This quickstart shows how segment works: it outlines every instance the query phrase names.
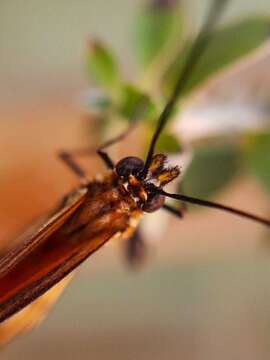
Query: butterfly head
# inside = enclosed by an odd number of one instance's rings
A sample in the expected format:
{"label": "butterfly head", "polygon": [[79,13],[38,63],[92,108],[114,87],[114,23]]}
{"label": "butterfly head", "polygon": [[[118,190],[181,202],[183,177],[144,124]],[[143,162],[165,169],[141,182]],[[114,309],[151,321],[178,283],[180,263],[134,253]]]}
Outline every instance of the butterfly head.
{"label": "butterfly head", "polygon": [[120,177],[129,193],[134,197],[137,203],[144,212],[153,212],[161,208],[165,201],[165,197],[157,193],[155,189],[161,189],[170,182],[180,175],[179,167],[167,165],[167,157],[163,154],[155,154],[153,157],[146,176],[142,178],[142,174],[144,167],[144,163],[142,159],[132,156],[121,159],[117,164],[115,168],[116,174]]}

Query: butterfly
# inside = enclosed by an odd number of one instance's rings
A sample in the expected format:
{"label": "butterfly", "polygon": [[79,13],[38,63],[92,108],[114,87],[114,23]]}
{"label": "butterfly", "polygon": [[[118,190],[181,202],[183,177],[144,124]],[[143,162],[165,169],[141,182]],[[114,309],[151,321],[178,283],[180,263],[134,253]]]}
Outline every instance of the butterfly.
{"label": "butterfly", "polygon": [[156,144],[175,107],[192,72],[211,39],[212,30],[227,0],[221,0],[213,2],[206,20],[191,49],[184,67],[179,75],[174,89],[159,117],[145,160],[132,156],[128,156],[115,163],[106,151],[108,147],[123,139],[132,131],[136,124],[134,123],[123,133],[99,147],[96,152],[109,170],[103,177],[98,176],[90,181],[76,160],[76,156],[83,156],[91,154],[93,150],[85,149],[73,152],[64,151],[59,154],[60,158],[80,179],[80,185],[73,191],[65,196],[52,211],[27,229],[11,248],[5,251],[0,258],[0,343],[6,341],[34,324],[50,307],[70,280],[75,269],[95,252],[108,242],[118,238],[127,239],[130,257],[138,256],[142,250],[142,244],[138,230],[139,222],[144,213],[150,213],[163,209],[180,218],[183,216],[181,209],[166,204],[167,198],[225,211],[270,227],[270,220],[221,204],[180,194],[167,193],[164,188],[180,175],[180,167],[170,165],[165,154],[155,153]]}

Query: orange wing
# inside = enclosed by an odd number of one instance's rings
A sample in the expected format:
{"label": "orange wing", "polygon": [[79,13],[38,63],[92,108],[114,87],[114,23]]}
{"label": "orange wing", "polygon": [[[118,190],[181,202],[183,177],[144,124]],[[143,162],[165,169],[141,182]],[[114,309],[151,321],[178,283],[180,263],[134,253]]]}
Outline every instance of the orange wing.
{"label": "orange wing", "polygon": [[24,333],[30,331],[34,327],[38,325],[47,315],[50,309],[54,304],[62,293],[63,291],[69,283],[73,276],[74,272],[54,286],[48,291],[16,314],[7,320],[0,324],[0,348],[12,340],[16,337]]}
{"label": "orange wing", "polygon": [[83,202],[88,188],[80,188],[66,198],[62,204],[51,214],[45,217],[47,220],[40,224],[40,220],[36,224],[31,224],[23,234],[15,240],[15,246],[0,257],[0,278],[1,278],[26,256],[31,252],[39,245],[54,233],[74,212]]}
{"label": "orange wing", "polygon": [[[22,235],[11,241],[12,249],[7,251],[0,250],[3,254],[0,258],[0,285],[1,283],[1,278],[10,271],[22,260],[28,255],[40,244],[53,234],[74,212],[84,201],[87,189],[82,187],[66,197],[54,211],[47,215],[43,216],[26,228]],[[45,294],[11,318],[0,325],[0,347],[8,342],[18,335],[29,330],[42,321],[51,307],[61,294],[72,278],[72,273],[56,285]]]}
{"label": "orange wing", "polygon": [[[76,216],[82,212],[90,216],[88,207],[91,202],[91,197],[87,196],[84,202],[76,202],[77,213],[69,218],[70,214],[65,217],[66,211],[62,212],[62,216],[56,216],[57,220],[53,221],[48,221],[50,225],[42,229],[39,233],[39,243],[34,250],[31,245],[36,240],[35,236],[25,242],[30,245],[32,251],[25,256],[24,246],[22,246],[24,256],[20,257],[21,252],[16,253],[16,259],[20,258],[20,261],[13,262],[13,267],[6,266],[7,272],[1,272],[4,274],[0,279],[0,322],[5,320],[23,308],[42,295],[61,280],[72,271],[90,255],[115,235],[119,235],[126,227],[128,216],[125,212],[121,213],[113,210],[108,214],[103,216],[94,217],[95,220],[82,223],[76,221]],[[62,227],[63,217],[67,220]],[[76,228],[72,225],[75,219]],[[53,231],[49,230],[53,225]],[[46,240],[44,241],[44,232]],[[108,224],[105,226],[104,221]]]}

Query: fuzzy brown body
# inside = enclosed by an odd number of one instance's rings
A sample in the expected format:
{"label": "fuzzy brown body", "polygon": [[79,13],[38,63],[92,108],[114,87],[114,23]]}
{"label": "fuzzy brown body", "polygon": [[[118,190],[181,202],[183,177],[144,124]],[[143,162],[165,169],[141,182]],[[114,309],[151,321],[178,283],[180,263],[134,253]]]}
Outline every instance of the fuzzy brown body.
{"label": "fuzzy brown body", "polygon": [[[61,208],[46,224],[39,229],[31,240],[27,238],[22,242],[20,247],[16,246],[15,250],[11,250],[0,259],[0,321],[5,320],[43,294],[62,279],[94,252],[111,239],[117,237],[129,237],[133,232],[141,212],[132,196],[127,192],[116,174],[112,172],[102,180],[93,180],[84,187],[77,190],[63,201]],[[13,259],[12,266],[9,265]],[[60,216],[56,215],[60,212]]]}

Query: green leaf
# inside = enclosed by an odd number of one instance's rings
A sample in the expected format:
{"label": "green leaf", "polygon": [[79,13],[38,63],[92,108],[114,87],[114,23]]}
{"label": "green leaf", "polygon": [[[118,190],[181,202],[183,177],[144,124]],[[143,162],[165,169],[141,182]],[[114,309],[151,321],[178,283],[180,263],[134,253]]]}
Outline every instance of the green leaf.
{"label": "green leaf", "polygon": [[234,177],[236,175],[239,168],[239,163],[238,149],[232,145],[224,145],[209,146],[195,150],[194,156],[190,166],[187,170],[181,183],[181,190],[188,195],[205,198],[208,198],[224,188]]}
{"label": "green leaf", "polygon": [[[166,131],[166,128],[160,135],[155,149],[155,153],[161,153],[174,154],[180,152],[181,150],[182,149],[178,139],[172,134]],[[152,138],[155,128],[152,123],[149,123],[145,130],[145,146],[144,153],[146,154],[148,151],[150,142]]]}
{"label": "green leaf", "polygon": [[88,75],[90,79],[95,81],[98,85],[107,89],[114,89],[119,82],[120,77],[118,68],[116,62],[111,54],[107,48],[99,42],[95,41],[90,41],[86,59],[86,70]]}
{"label": "green leaf", "polygon": [[[270,27],[270,17],[257,16],[257,17],[248,18],[226,26],[216,31],[205,53],[201,58],[198,64],[194,70],[185,88],[184,92],[186,93],[206,79],[212,74],[227,66],[246,55],[264,42],[269,37]],[[168,69],[163,78],[165,92],[171,91],[189,53],[191,43],[187,44],[178,54],[175,60]]]}
{"label": "green leaf", "polygon": [[86,105],[90,112],[91,113],[100,114],[106,112],[110,109],[112,105],[112,101],[111,100],[106,94],[97,92],[98,93],[93,93],[88,96],[86,101]]}
{"label": "green leaf", "polygon": [[258,180],[269,193],[270,191],[270,132],[268,133],[263,133],[254,135],[250,137],[245,150],[244,157],[245,155],[246,164],[248,169]]}
{"label": "green leaf", "polygon": [[132,84],[123,84],[120,90],[119,103],[117,106],[119,112],[123,117],[129,121],[135,121],[139,119],[143,119],[147,120],[151,119],[155,116],[157,111],[154,103],[151,99],[150,96],[142,92]]}
{"label": "green leaf", "polygon": [[164,131],[163,132],[160,136],[155,150],[157,154],[158,153],[166,153],[171,154],[176,153],[181,151],[181,147],[177,138],[173,135]]}
{"label": "green leaf", "polygon": [[137,18],[135,24],[134,44],[138,62],[143,66],[148,66],[161,52],[169,42],[173,39],[177,29],[178,42],[181,38],[181,32],[182,18],[181,13],[178,9],[178,0],[170,1],[155,0],[142,11]]}

